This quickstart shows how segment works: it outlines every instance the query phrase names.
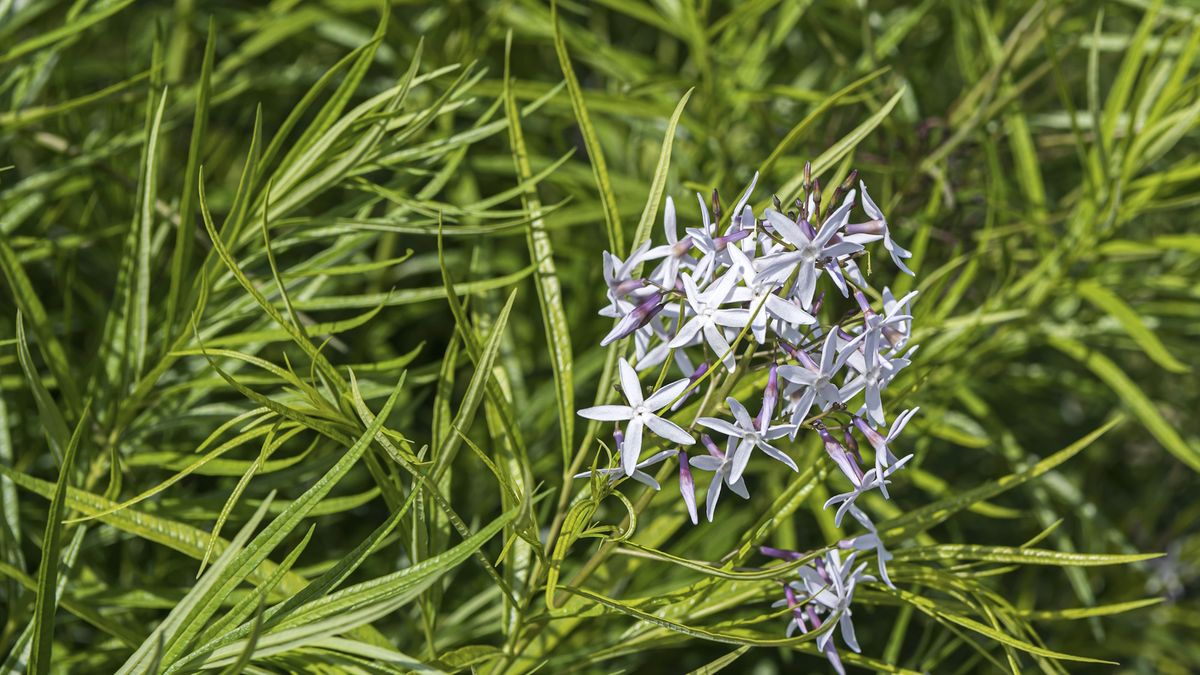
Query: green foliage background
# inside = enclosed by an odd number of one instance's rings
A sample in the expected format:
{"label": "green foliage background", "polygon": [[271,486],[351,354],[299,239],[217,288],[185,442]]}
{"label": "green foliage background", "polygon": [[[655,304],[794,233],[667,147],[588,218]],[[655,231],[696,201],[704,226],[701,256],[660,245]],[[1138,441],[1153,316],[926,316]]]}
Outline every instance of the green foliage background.
{"label": "green foliage background", "polygon": [[[1200,357],[1200,234],[1193,215],[1200,187],[1200,16],[1190,3],[1048,1],[883,3],[695,0],[561,2],[556,12],[539,0],[415,2],[277,0],[269,3],[0,0],[0,550],[0,671],[48,672],[352,672],[638,672],[827,670],[810,641],[782,641],[786,617],[768,607],[786,570],[752,573],[754,543],[815,550],[843,537],[824,511],[826,460],[812,437],[791,446],[806,472],[752,472],[750,502],[722,505],[716,524],[689,525],[671,477],[653,503],[638,487],[597,502],[564,472],[596,460],[595,431],[572,414],[610,391],[612,350],[603,350],[601,249],[625,250],[659,222],[662,194],[673,195],[686,224],[698,217],[692,192],[735,194],[761,169],[759,198],[794,196],[804,161],[831,187],[856,167],[914,255],[916,277],[890,280],[900,293],[916,287],[917,362],[889,390],[892,400],[923,407],[904,437],[917,456],[887,502],[868,502],[897,557],[892,574],[902,592],[868,586],[854,606],[864,656],[846,663],[886,672],[1063,671],[1182,673],[1199,671],[1200,449],[1195,365]],[[1066,654],[1121,662],[1117,667],[1058,660]],[[879,287],[894,273],[878,264]]]}

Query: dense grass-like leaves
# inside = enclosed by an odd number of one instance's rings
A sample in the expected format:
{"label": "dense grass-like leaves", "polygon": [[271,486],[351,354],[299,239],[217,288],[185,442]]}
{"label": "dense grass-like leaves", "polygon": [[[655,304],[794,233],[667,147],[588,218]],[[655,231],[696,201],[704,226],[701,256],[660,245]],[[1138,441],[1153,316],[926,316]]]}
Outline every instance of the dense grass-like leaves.
{"label": "dense grass-like leaves", "polygon": [[[677,455],[648,470],[661,487],[573,475],[607,467],[616,449],[605,425],[576,423],[577,408],[618,402],[616,359],[636,353],[633,339],[598,347],[611,325],[601,250],[620,256],[659,236],[668,196],[681,228],[701,226],[696,194],[728,226],[733,202],[758,170],[754,205],[789,210],[811,176],[823,211],[862,177],[918,276],[899,275],[879,248],[857,262],[876,288],[908,293],[919,349],[883,395],[889,411],[921,406],[894,449],[912,457],[887,499],[862,497],[888,550],[891,580],[861,583],[851,611],[862,653],[851,651],[830,621],[845,669],[862,672],[1064,672],[1083,665],[1134,674],[1200,672],[1196,594],[1200,584],[1200,390],[1197,386],[1200,244],[1190,215],[1200,200],[1200,31],[1194,6],[1173,0],[868,3],[750,1],[437,3],[334,0],[263,3],[0,0],[0,671],[43,673],[184,672],[565,672],[824,672],[817,632],[789,637],[780,581],[864,531],[849,517],[838,527],[823,502],[849,485],[808,430],[777,443],[800,469],[750,463],[747,501],[724,494],[714,522],[693,525],[679,493]],[[681,427],[762,392],[765,372],[710,370],[673,418]],[[822,325],[851,321],[854,300],[829,291],[818,314]],[[746,329],[734,331],[738,355],[771,358]],[[643,372],[645,386],[666,384],[667,367]],[[764,556],[762,546],[802,552],[784,562]],[[709,474],[696,472],[696,499],[705,501]],[[820,417],[837,436],[845,412]],[[857,558],[879,577],[876,549]]]}

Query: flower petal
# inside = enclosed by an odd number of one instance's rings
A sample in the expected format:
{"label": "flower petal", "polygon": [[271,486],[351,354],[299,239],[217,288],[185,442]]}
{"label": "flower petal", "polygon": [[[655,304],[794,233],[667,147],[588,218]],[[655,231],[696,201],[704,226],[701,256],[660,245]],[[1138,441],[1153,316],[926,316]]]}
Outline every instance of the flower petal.
{"label": "flower petal", "polygon": [[661,389],[654,393],[644,401],[644,405],[651,410],[659,410],[671,403],[676,398],[689,386],[689,379],[685,378],[666,385]]}
{"label": "flower petal", "polygon": [[634,417],[627,426],[621,452],[622,465],[626,475],[632,475],[636,468],[641,452],[643,428],[643,423],[641,417]]}
{"label": "flower petal", "polygon": [[800,247],[808,244],[811,240],[798,225],[788,217],[781,213],[772,209],[768,209],[764,211],[764,216],[767,221],[783,238],[796,247]]}
{"label": "flower petal", "polygon": [[621,358],[618,363],[619,377],[623,393],[625,397],[631,406],[635,406],[643,402],[643,398],[640,381],[634,369],[625,358]]}
{"label": "flower petal", "polygon": [[703,417],[696,420],[696,423],[700,425],[726,435],[733,437],[740,437],[744,434],[743,430],[735,426],[729,422],[718,418],[707,417]]}
{"label": "flower petal", "polygon": [[603,405],[587,408],[577,411],[578,415],[585,418],[600,421],[621,421],[630,419],[632,415],[632,408],[624,405]]}
{"label": "flower petal", "polygon": [[674,423],[652,414],[648,414],[644,417],[646,426],[653,432],[660,437],[682,445],[692,445],[695,441],[686,431]]}
{"label": "flower petal", "polygon": [[731,485],[740,481],[753,451],[754,444],[747,440],[743,440],[738,446],[733,456],[729,478],[729,481]]}

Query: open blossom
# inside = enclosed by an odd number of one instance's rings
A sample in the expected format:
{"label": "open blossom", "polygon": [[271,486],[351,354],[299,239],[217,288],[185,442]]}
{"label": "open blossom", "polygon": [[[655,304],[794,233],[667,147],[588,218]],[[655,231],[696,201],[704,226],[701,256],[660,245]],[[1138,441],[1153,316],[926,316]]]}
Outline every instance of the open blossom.
{"label": "open blossom", "polygon": [[[792,440],[802,431],[817,433],[836,470],[830,481],[848,481],[850,488],[825,502],[839,528],[848,514],[866,530],[797,568],[797,577],[785,584],[782,604],[791,609],[787,633],[821,631],[817,643],[837,672],[844,671],[833,637],[836,631],[847,648],[859,651],[850,607],[857,585],[875,580],[856,556],[874,554],[882,583],[892,585],[886,564],[893,558],[858,498],[876,488],[886,500],[891,483],[913,457],[896,453],[897,438],[918,408],[896,414],[889,428],[886,390],[909,364],[916,350],[910,306],[916,291],[896,297],[888,287],[874,291],[857,260],[868,246],[880,242],[902,273],[912,273],[904,261],[913,255],[896,242],[891,225],[852,171],[831,195],[836,208],[822,214],[821,188],[805,169],[802,195],[791,212],[779,199],[758,214],[750,203],[758,175],[741,193],[734,207],[724,214],[715,191],[710,205],[698,194],[700,224],[690,224],[668,196],[663,217],[664,243],[641,242],[624,260],[608,252],[603,258],[607,305],[600,313],[616,320],[603,346],[631,336],[636,367],[621,358],[618,371],[625,404],[596,406],[579,411],[581,417],[618,423],[619,466],[596,470],[611,483],[625,476],[658,490],[658,481],[645,469],[677,455],[679,490],[692,524],[699,520],[693,471],[711,472],[703,511],[711,523],[722,494],[727,490],[749,500],[745,474],[760,453],[798,472]],[[699,436],[704,452],[688,455],[694,444],[690,433],[667,417],[690,400],[702,404],[694,424],[725,436],[724,450],[707,434]],[[747,409],[744,378],[766,378],[757,416]],[[637,371],[675,380],[644,397]],[[642,460],[643,433],[646,428],[669,444]],[[765,555],[799,561],[807,555],[763,546]],[[864,222],[850,222],[856,207],[867,213]],[[633,276],[645,263],[652,269],[643,279]],[[868,465],[859,448],[874,451]],[[836,323],[822,323],[821,315],[839,317]],[[827,293],[830,282],[839,294]],[[873,306],[868,297],[883,298]]]}
{"label": "open blossom", "polygon": [[794,292],[804,307],[810,306],[819,273],[823,269],[832,275],[837,267],[830,265],[827,261],[862,250],[862,245],[850,241],[830,242],[838,230],[846,224],[855,197],[852,191],[846,198],[842,206],[827,218],[816,232],[807,222],[797,223],[777,211],[769,209],[765,212],[767,222],[796,250],[777,253],[764,259],[762,271],[766,274],[787,279],[793,274],[797,274]]}
{"label": "open blossom", "polygon": [[902,247],[893,240],[885,216],[867,192],[865,183],[859,182],[862,193],[864,210],[873,220],[859,225],[851,225],[847,227],[848,234],[846,240],[856,243],[868,243],[879,239],[883,239],[885,249],[890,255],[894,264],[903,272],[910,275],[915,275],[902,260],[912,257],[912,253]]}
{"label": "open blossom", "polygon": [[868,329],[864,335],[862,372],[846,383],[839,393],[842,400],[848,400],[860,391],[865,393],[865,409],[870,418],[879,425],[885,421],[882,401],[882,391],[901,369],[909,365],[910,361],[904,357],[889,358],[879,351],[881,334],[879,330]]}
{"label": "open blossom", "polygon": [[866,529],[867,533],[843,541],[838,544],[843,548],[851,548],[861,551],[874,551],[876,555],[877,565],[881,580],[890,587],[895,588],[887,572],[887,563],[891,561],[893,557],[884,545],[875,525],[863,510],[856,506],[850,506],[849,511],[850,515]]}
{"label": "open blossom", "polygon": [[602,405],[580,410],[577,414],[588,419],[603,421],[627,421],[621,455],[622,465],[626,474],[632,475],[636,469],[642,446],[643,429],[648,428],[656,435],[674,443],[689,445],[695,442],[686,431],[671,421],[659,417],[656,413],[669,405],[688,385],[687,379],[677,380],[643,399],[640,381],[633,367],[624,359],[620,359],[618,365],[622,391],[628,405]]}
{"label": "open blossom", "polygon": [[752,333],[757,341],[761,343],[766,341],[766,331],[769,318],[776,318],[789,325],[813,325],[817,323],[815,317],[800,308],[800,304],[785,299],[776,293],[781,283],[755,270],[754,264],[744,252],[735,248],[730,251],[730,256],[742,277],[745,285],[736,289],[733,295],[735,301],[748,303]]}
{"label": "open blossom", "polygon": [[[792,430],[791,424],[770,425],[770,414],[760,415],[758,420],[751,418],[748,411],[739,401],[731,397],[726,400],[734,419],[732,423],[718,418],[704,417],[697,420],[698,424],[738,440],[731,467],[731,480],[736,481],[740,480],[753,450],[757,448],[769,456],[781,462],[794,471],[799,471],[793,459],[768,442],[789,435]],[[764,410],[773,410],[774,402],[764,398]]]}
{"label": "open blossom", "polygon": [[702,442],[710,454],[691,457],[689,461],[692,467],[705,471],[710,471],[714,474],[709,486],[706,502],[706,514],[708,521],[712,522],[715,511],[723,486],[727,486],[736,494],[745,499],[749,499],[749,493],[742,477],[732,478],[732,455],[737,445],[738,439],[730,437],[726,451],[722,452],[708,436],[704,434],[701,438]]}
{"label": "open blossom", "polygon": [[[595,474],[608,477],[611,482],[627,476],[657,491],[660,487],[659,483],[643,470],[649,467],[661,462],[676,452],[672,450],[663,450],[644,460],[637,463],[631,473],[627,473],[622,462],[616,467],[596,469]],[[619,454],[623,453],[624,437],[623,432],[615,431],[614,436]],[[575,479],[588,477],[592,475],[592,470],[573,475]]]}
{"label": "open blossom", "polygon": [[[797,569],[798,580],[785,584],[785,598],[773,605],[792,608],[792,617],[788,624],[787,635],[791,635],[797,630],[806,633],[816,630],[825,630],[817,637],[817,647],[822,650],[837,672],[845,672],[832,640],[835,632],[840,632],[844,644],[855,652],[861,652],[853,622],[851,606],[856,589],[860,583],[874,581],[874,577],[863,573],[867,563],[855,565],[857,552],[852,552],[843,560],[838,550],[832,550],[822,557]],[[836,616],[837,626],[827,626],[826,622]]]}
{"label": "open blossom", "polygon": [[807,416],[814,402],[823,410],[843,400],[838,388],[834,383],[834,378],[838,375],[848,359],[853,342],[842,347],[838,346],[839,336],[836,330],[830,330],[825,337],[820,355],[819,363],[813,360],[806,352],[798,351],[797,356],[801,365],[779,367],[779,376],[796,386],[785,392],[793,402],[789,407],[792,412],[791,424],[797,429]]}
{"label": "open blossom", "polygon": [[[883,469],[891,466],[898,461],[895,455],[890,448],[890,444],[897,438],[909,421],[921,408],[917,407],[900,412],[893,421],[885,436],[874,429],[861,417],[855,416],[854,425],[863,435],[875,451],[875,466],[882,473]],[[883,495],[887,496],[886,489]]]}
{"label": "open blossom", "polygon": [[692,243],[689,236],[679,240],[675,207],[672,198],[667,196],[664,212],[664,231],[667,243],[647,250],[644,259],[648,260],[663,259],[650,276],[651,281],[664,288],[670,288],[674,287],[681,266],[685,264],[694,265],[694,261],[689,254],[692,248]]}
{"label": "open blossom", "polygon": [[704,291],[700,291],[690,276],[684,272],[682,276],[686,303],[694,313],[693,317],[681,326],[677,334],[668,345],[674,348],[683,347],[699,334],[727,368],[732,371],[735,365],[735,360],[729,343],[722,332],[721,327],[739,327],[745,325],[749,313],[744,309],[721,308],[730,301],[737,275],[730,273],[711,283]]}
{"label": "open blossom", "polygon": [[886,487],[889,477],[905,465],[913,456],[908,454],[881,471],[876,468],[872,468],[865,472],[861,478],[851,479],[854,486],[851,491],[833,496],[826,501],[824,508],[840,504],[835,514],[835,525],[839,526],[846,512],[852,508],[859,497],[869,491],[877,488],[887,497]]}

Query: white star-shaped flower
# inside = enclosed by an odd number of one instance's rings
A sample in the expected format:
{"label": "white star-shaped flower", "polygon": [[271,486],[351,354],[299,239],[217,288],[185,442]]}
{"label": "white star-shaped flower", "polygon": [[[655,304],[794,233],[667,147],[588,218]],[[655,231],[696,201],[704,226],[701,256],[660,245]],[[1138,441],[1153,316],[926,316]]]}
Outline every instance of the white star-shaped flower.
{"label": "white star-shaped flower", "polygon": [[668,405],[685,390],[689,383],[687,379],[676,380],[647,397],[643,398],[640,382],[634,369],[623,357],[618,364],[621,386],[628,405],[602,405],[579,410],[578,414],[584,418],[602,421],[627,421],[622,449],[622,465],[626,474],[631,475],[635,472],[641,452],[643,431],[646,426],[656,435],[666,440],[683,445],[691,445],[695,441],[684,429],[656,414]]}

